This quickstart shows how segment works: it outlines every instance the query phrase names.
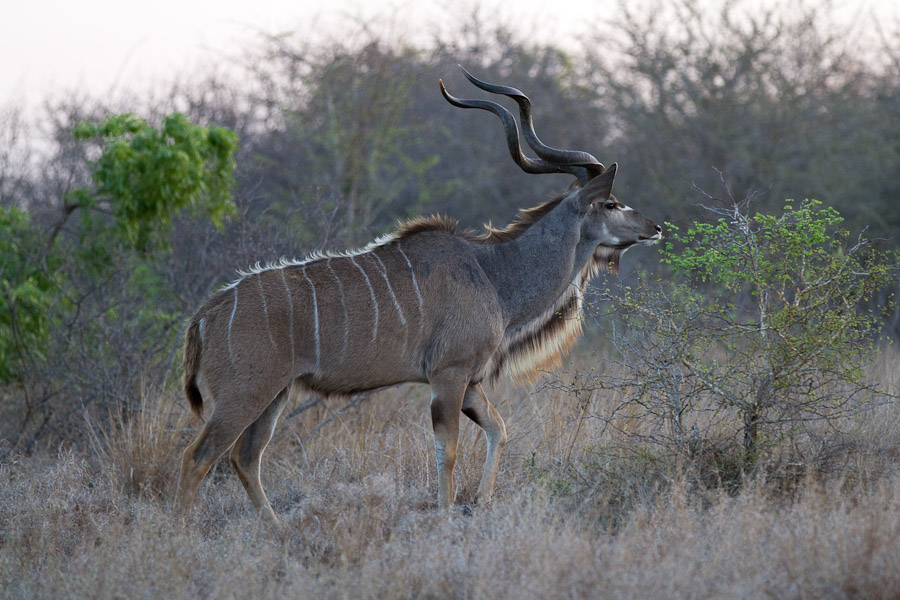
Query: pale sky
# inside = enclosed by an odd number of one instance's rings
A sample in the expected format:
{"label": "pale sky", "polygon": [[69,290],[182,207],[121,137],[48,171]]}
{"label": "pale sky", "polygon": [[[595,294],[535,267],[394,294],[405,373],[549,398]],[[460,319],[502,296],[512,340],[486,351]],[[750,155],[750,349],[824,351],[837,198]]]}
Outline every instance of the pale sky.
{"label": "pale sky", "polygon": [[[221,61],[240,56],[243,49],[256,43],[259,32],[308,31],[340,31],[342,24],[356,18],[373,19],[376,27],[396,39],[414,37],[428,27],[447,19],[451,8],[481,6],[480,15],[507,23],[536,27],[556,41],[585,33],[597,19],[610,20],[615,13],[616,0],[445,0],[431,3],[420,0],[157,0],[139,3],[127,0],[0,0],[0,106],[12,103],[32,106],[48,95],[58,95],[64,90],[80,89],[92,94],[107,94],[123,89],[139,90],[155,81],[165,82],[199,64]],[[850,22],[862,15],[876,15],[879,20],[896,25],[900,11],[898,0],[846,0],[838,3]]]}
{"label": "pale sky", "polygon": [[146,3],[129,0],[0,0],[0,106],[10,101],[31,103],[57,91],[81,88],[100,94],[119,88],[139,88],[152,80],[166,81],[168,73],[179,72],[203,62],[224,60],[240,55],[244,47],[255,44],[260,32],[273,33],[290,30],[335,32],[354,19],[372,20],[376,27],[399,39],[422,33],[423,26],[447,16],[447,6],[484,5],[486,13],[509,22],[528,20],[559,26],[572,19],[572,14],[590,14],[603,5],[612,5],[612,0],[568,0],[566,12],[550,11],[545,0],[504,0],[424,2],[417,0],[155,0]]}

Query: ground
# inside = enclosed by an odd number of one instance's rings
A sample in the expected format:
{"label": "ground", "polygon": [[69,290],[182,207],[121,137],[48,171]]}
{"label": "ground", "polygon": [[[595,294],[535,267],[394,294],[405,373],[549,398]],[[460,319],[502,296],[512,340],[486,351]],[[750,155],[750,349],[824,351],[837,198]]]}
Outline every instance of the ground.
{"label": "ground", "polygon": [[[457,473],[457,509],[449,516],[436,511],[434,461],[425,386],[406,386],[382,392],[312,432],[344,403],[333,400],[283,421],[264,460],[263,482],[284,529],[274,534],[257,518],[231,467],[221,460],[202,486],[188,524],[182,525],[170,512],[179,453],[198,427],[176,392],[147,400],[142,412],[95,430],[90,443],[42,450],[30,456],[10,455],[0,463],[0,596],[7,598],[287,598],[581,598],[889,598],[900,591],[900,478],[895,475],[900,408],[888,402],[847,420],[829,458],[792,474],[772,471],[742,478],[736,485],[717,485],[697,475],[701,465],[655,452],[635,428],[612,427],[601,418],[620,399],[594,394],[586,410],[568,394],[553,388],[501,386],[490,394],[507,423],[510,439],[503,456],[494,502],[490,506],[472,505],[485,445],[479,429],[464,423]],[[873,366],[885,375],[896,361]]]}

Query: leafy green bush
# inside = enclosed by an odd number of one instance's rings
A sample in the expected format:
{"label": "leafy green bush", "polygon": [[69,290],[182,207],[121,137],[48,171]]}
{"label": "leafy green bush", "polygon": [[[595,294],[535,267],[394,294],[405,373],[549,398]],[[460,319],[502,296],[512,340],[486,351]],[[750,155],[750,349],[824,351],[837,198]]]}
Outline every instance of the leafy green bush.
{"label": "leafy green bush", "polygon": [[862,236],[852,240],[837,211],[814,200],[788,204],[781,215],[750,213],[747,203],[708,208],[716,218],[714,222],[698,222],[683,232],[669,224],[669,241],[661,252],[663,262],[671,266],[675,278],[611,294],[627,329],[613,336],[624,357],[625,376],[618,383],[631,389],[633,400],[667,423],[671,439],[684,451],[697,448],[699,428],[724,425],[740,434],[746,468],[753,468],[767,448],[801,433],[814,420],[835,420],[858,409],[878,391],[877,383],[866,380],[864,365],[872,353],[882,320],[866,303],[896,279],[898,260],[896,253],[879,252]]}
{"label": "leafy green bush", "polygon": [[90,405],[102,405],[110,399],[132,403],[147,384],[148,372],[161,365],[170,371],[175,338],[182,311],[161,265],[170,248],[169,241],[173,217],[184,212],[208,218],[219,227],[235,209],[231,195],[237,137],[230,129],[197,127],[181,114],[172,114],[157,128],[132,115],[114,115],[97,124],[81,123],[73,131],[77,140],[96,142],[96,160],[89,162],[92,185],[73,190],[59,200],[59,212],[51,226],[37,227],[28,212],[14,207],[0,210],[0,384],[8,385],[0,438],[8,434],[15,444],[30,448],[37,439],[58,428],[71,431],[73,414]]}
{"label": "leafy green bush", "polygon": [[183,115],[176,113],[166,117],[158,130],[131,114],[115,115],[98,124],[80,123],[73,132],[78,140],[99,139],[102,145],[102,152],[92,169],[93,190],[82,188],[73,193],[74,204],[82,208],[96,208],[106,203],[114,215],[116,227],[127,242],[140,249],[155,245],[168,246],[165,236],[171,227],[172,215],[186,209],[196,215],[201,212],[218,226],[236,210],[230,195],[233,184],[234,154],[238,147],[236,133],[219,127],[204,128],[193,124]]}
{"label": "leafy green bush", "polygon": [[31,222],[29,214],[14,207],[0,209],[0,384],[22,383],[26,370],[33,366],[33,362],[42,360],[49,335],[49,322],[52,306],[62,300],[58,287],[60,278],[57,272],[58,256],[44,252],[42,234]]}

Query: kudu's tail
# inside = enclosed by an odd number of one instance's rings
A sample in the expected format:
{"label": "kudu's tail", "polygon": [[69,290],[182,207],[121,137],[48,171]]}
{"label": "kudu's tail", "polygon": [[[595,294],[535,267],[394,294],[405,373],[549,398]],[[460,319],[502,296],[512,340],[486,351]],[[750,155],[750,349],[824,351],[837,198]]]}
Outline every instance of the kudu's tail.
{"label": "kudu's tail", "polygon": [[198,418],[202,418],[203,399],[196,382],[196,377],[199,370],[202,345],[201,340],[199,320],[192,320],[187,330],[186,334],[183,361],[184,373],[183,383],[185,395],[190,405],[192,411]]}

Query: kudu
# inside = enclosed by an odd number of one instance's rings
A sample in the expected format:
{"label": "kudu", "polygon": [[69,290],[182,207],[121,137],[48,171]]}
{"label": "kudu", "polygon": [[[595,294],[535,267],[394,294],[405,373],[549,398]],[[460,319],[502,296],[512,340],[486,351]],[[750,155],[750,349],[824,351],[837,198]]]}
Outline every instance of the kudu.
{"label": "kudu", "polygon": [[184,453],[176,500],[178,512],[186,518],[200,483],[218,457],[231,447],[230,459],[253,504],[267,521],[278,522],[260,483],[260,460],[294,383],[322,395],[345,395],[405,382],[429,383],[432,391],[431,409],[438,476],[438,506],[448,510],[453,500],[453,469],[456,460],[460,414],[464,414],[485,431],[486,457],[476,499],[488,502],[493,491],[501,450],[507,439],[504,422],[485,395],[481,384],[508,375],[528,378],[559,359],[580,335],[583,293],[590,278],[601,270],[616,271],[620,255],[633,244],[650,244],[661,238],[661,228],[610,195],[617,165],[606,168],[589,153],[554,149],[541,143],[533,129],[530,100],[515,88],[484,83],[466,72],[468,79],[482,90],[511,97],[518,104],[525,140],[538,156],[535,160],[522,154],[515,117],[505,108],[491,101],[457,99],[439,85],[445,98],[456,107],[490,110],[501,119],[512,158],[527,173],[569,173],[579,180],[567,193],[520,213],[516,221],[504,229],[487,228],[482,235],[458,231],[456,221],[438,217],[412,219],[358,251],[322,254],[252,269],[206,301],[188,324],[184,354],[184,389],[193,413],[201,417],[205,398],[214,400],[214,408],[201,433]]}

